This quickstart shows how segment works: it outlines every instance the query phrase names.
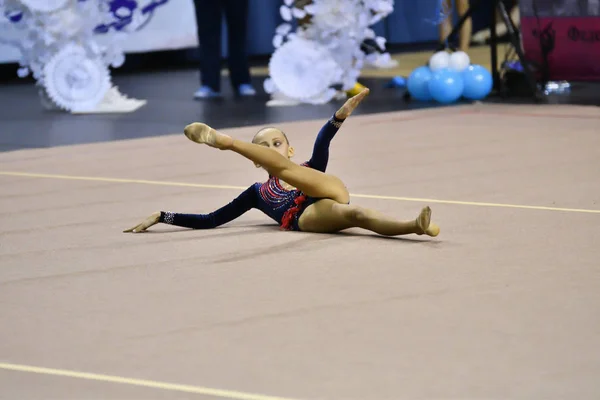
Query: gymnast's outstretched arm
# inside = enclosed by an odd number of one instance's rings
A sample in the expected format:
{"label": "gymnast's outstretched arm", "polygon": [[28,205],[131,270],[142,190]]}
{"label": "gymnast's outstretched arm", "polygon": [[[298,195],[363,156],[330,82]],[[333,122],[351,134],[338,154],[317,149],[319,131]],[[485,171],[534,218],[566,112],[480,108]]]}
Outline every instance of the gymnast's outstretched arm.
{"label": "gymnast's outstretched arm", "polygon": [[257,205],[257,194],[255,186],[253,185],[240,194],[238,197],[226,205],[208,214],[191,214],[161,211],[154,213],[143,221],[135,226],[124,231],[125,233],[130,232],[138,233],[146,230],[155,224],[162,223],[194,229],[212,229],[231,221],[237,218]]}

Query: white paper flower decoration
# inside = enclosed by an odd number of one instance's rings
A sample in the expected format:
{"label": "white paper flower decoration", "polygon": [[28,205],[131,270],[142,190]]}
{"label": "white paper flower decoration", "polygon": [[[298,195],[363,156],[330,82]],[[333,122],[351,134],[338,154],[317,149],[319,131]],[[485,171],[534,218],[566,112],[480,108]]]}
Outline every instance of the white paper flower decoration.
{"label": "white paper flower decoration", "polygon": [[278,35],[282,35],[284,36],[290,33],[292,29],[292,25],[288,23],[283,23],[276,28],[276,34]]}
{"label": "white paper flower decoration", "polygon": [[275,84],[272,79],[273,78],[267,78],[263,83],[263,88],[267,94],[272,94],[276,92],[277,90],[277,88]]}
{"label": "white paper flower decoration", "polygon": [[109,72],[100,59],[90,58],[83,47],[75,45],[68,45],[61,49],[44,67],[44,85],[49,96],[59,107],[71,111],[82,111],[92,109],[102,100],[111,86]]}
{"label": "white paper flower decoration", "polygon": [[325,104],[332,100],[335,96],[336,96],[337,92],[334,88],[330,88],[314,96],[309,98],[303,99],[303,101],[307,103],[316,105],[321,104]]}
{"label": "white paper flower decoration", "polygon": [[[356,83],[365,60],[365,54],[360,48],[365,39],[375,40],[379,47],[385,48],[385,38],[377,36],[370,27],[393,11],[394,0],[317,0],[297,2],[293,0],[284,0],[279,11],[285,23],[277,27],[273,40],[274,51],[269,67],[271,76],[264,83],[265,90],[274,97],[283,96],[309,103],[318,104],[331,100],[339,94],[331,85],[341,85],[342,90],[350,90]],[[291,28],[293,19],[301,19],[310,15],[308,24],[304,24],[293,32]]]}
{"label": "white paper flower decoration", "polygon": [[23,4],[33,12],[48,13],[54,12],[64,7],[68,4],[69,0],[20,0]]}
{"label": "white paper flower decoration", "polygon": [[313,6],[313,24],[318,26],[324,30],[339,30],[348,28],[357,23],[357,21],[362,12],[357,1],[339,0],[314,0]]}
{"label": "white paper flower decoration", "polygon": [[[124,63],[124,53],[117,40],[120,36],[113,27],[114,23],[128,11],[134,21],[139,20],[143,8],[131,6],[130,2],[120,2],[128,5],[116,10],[110,10],[115,0],[0,0],[0,22],[2,33],[0,37],[1,42],[18,48],[21,56],[17,73],[19,77],[33,76],[40,90],[42,104],[55,103],[52,108],[59,108],[74,111],[93,108],[98,102],[106,100],[105,95],[110,87],[110,77],[109,66],[118,67]],[[95,37],[98,33],[107,36],[108,42],[107,46],[99,46]]]}
{"label": "white paper flower decoration", "polygon": [[280,8],[280,14],[284,21],[291,21],[293,18],[292,12],[290,8],[284,5],[283,4]]}
{"label": "white paper flower decoration", "polygon": [[282,35],[276,35],[273,37],[273,41],[272,43],[274,48],[278,48],[282,45],[284,40],[284,36]]}
{"label": "white paper flower decoration", "polygon": [[315,42],[298,37],[287,42],[276,50],[272,56],[269,65],[271,79],[277,88],[286,95],[293,98],[306,99],[316,96],[325,91],[332,85],[336,83],[335,79],[339,76],[339,67],[327,49]]}

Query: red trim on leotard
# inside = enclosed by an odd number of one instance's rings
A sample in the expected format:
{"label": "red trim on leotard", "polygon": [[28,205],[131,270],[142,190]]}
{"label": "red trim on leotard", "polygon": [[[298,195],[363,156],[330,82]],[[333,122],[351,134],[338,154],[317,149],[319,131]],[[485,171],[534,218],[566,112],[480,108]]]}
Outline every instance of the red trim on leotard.
{"label": "red trim on leotard", "polygon": [[295,206],[289,208],[284,214],[282,218],[281,225],[281,229],[286,230],[290,230],[291,228],[293,218],[298,214],[303,203],[306,201],[307,197],[306,195],[300,195],[294,199]]}

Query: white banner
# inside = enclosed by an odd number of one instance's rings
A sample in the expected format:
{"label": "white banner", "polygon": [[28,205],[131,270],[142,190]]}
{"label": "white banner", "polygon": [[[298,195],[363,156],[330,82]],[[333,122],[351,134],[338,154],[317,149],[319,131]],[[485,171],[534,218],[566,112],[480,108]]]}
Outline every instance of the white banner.
{"label": "white banner", "polygon": [[[96,29],[96,36],[100,44],[109,44],[104,33],[107,29],[116,30],[127,34],[124,41],[120,43],[125,53],[133,53],[164,50],[188,48],[197,46],[197,27],[193,0],[110,0],[110,6],[114,19],[109,26],[100,25]],[[14,30],[8,14],[7,19],[0,18],[0,63],[7,63],[18,62],[20,58],[20,51],[15,47],[2,42],[3,38],[11,37],[14,42]]]}

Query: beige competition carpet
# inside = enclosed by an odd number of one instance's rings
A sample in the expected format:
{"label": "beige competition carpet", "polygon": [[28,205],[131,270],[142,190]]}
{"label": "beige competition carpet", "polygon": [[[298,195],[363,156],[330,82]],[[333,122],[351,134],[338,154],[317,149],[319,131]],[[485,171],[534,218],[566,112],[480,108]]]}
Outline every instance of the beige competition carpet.
{"label": "beige competition carpet", "polygon": [[[250,211],[239,219],[216,230],[196,231],[161,225],[144,234],[121,233],[155,210],[204,213],[226,204],[251,183],[265,179],[264,174],[241,156],[190,143],[181,133],[155,138],[0,153],[0,399],[219,399],[268,400],[281,399],[334,400],[463,399],[595,399],[600,397],[600,266],[599,261],[600,197],[600,116],[597,108],[566,106],[520,106],[478,105],[350,117],[332,143],[329,171],[344,178],[354,202],[402,219],[413,219],[427,203],[442,230],[439,237],[382,238],[357,229],[334,235],[283,232],[259,211]],[[323,120],[281,124],[295,146],[298,163],[307,158]],[[227,130],[248,140],[258,127]]]}

